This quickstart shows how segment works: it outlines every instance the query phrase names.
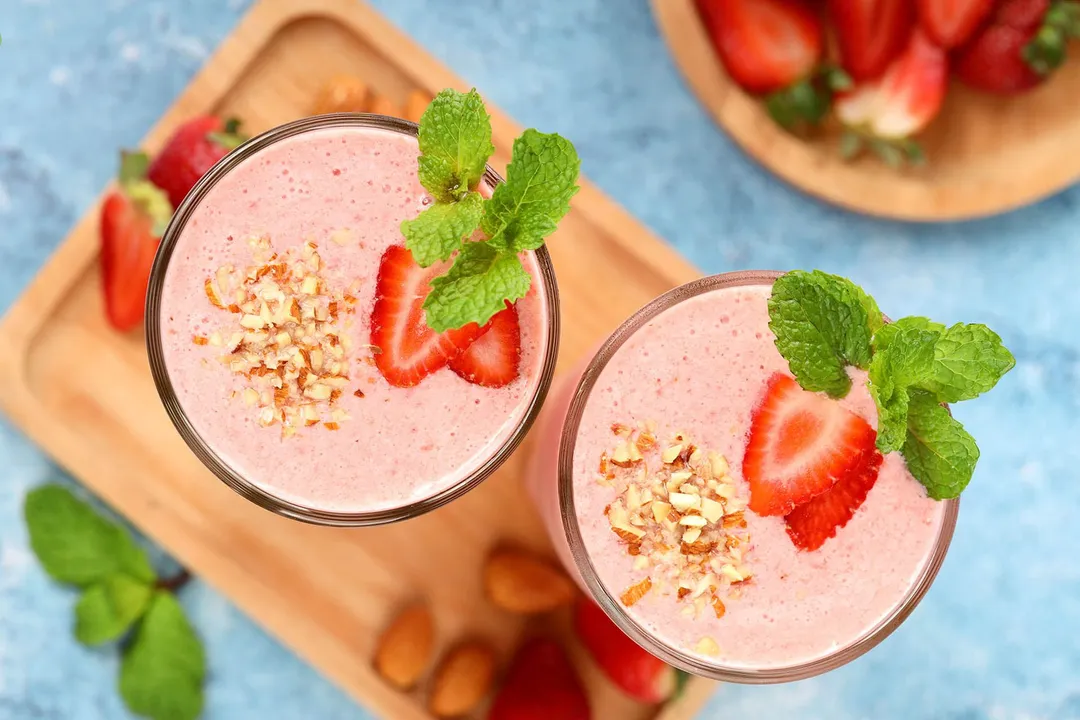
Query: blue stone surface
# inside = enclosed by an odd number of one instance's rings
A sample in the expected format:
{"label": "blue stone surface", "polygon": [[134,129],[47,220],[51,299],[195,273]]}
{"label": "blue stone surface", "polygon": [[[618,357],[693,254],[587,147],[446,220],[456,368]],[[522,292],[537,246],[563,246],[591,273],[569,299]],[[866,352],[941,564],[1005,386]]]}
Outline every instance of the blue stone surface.
{"label": "blue stone surface", "polygon": [[[645,0],[552,0],[524,3],[495,0],[375,0],[374,5],[520,122],[573,138],[590,178],[705,271],[757,268],[819,267],[851,277],[868,289],[890,315],[925,314],[945,322],[982,321],[997,329],[1018,357],[1018,367],[991,396],[956,408],[956,413],[979,440],[984,454],[964,503],[953,549],[930,595],[901,629],[869,655],[826,677],[779,687],[723,687],[702,718],[1069,720],[1080,719],[1080,502],[1078,420],[1080,413],[1080,301],[1076,273],[1080,263],[1080,190],[1072,189],[1030,208],[993,219],[958,224],[918,226],[864,218],[820,204],[778,181],[743,155],[713,123],[685,88],[656,30]],[[115,170],[115,148],[135,145],[247,8],[250,0],[1,0],[0,19],[0,311],[8,308]],[[20,507],[27,488],[61,475],[48,459],[5,421],[0,424],[0,720],[126,718],[115,690],[116,653],[82,649],[69,634],[73,593],[48,581],[29,552]],[[196,581],[181,596],[208,646],[210,665],[206,718],[367,718],[367,714],[206,586]]]}

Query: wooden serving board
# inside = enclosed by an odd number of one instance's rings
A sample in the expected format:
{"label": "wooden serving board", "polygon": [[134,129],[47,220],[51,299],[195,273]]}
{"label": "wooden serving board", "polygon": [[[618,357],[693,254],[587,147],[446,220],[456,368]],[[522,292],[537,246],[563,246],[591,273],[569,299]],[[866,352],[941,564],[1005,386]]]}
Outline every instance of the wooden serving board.
{"label": "wooden serving board", "polygon": [[929,159],[927,166],[896,171],[867,155],[853,162],[842,161],[839,150],[839,127],[808,143],[782,130],[768,116],[761,101],[746,94],[729,77],[715,53],[693,0],[651,0],[655,18],[679,69],[696,95],[716,121],[747,153],[782,178],[811,195],[858,212],[911,221],[960,220],[996,214],[1027,205],[1067,187],[1080,178],[1080,154],[1069,151],[1080,143],[1080,108],[1074,99],[1080,95],[1080,63],[1067,63],[1049,82],[1029,93],[1008,99],[973,91],[953,81],[941,113],[918,138]]}
{"label": "wooden serving board", "polygon": [[[0,406],[25,432],[93,490],[298,653],[380,716],[397,720],[426,720],[424,691],[403,695],[383,683],[371,668],[374,640],[401,605],[420,596],[432,602],[440,649],[468,634],[489,638],[507,661],[529,623],[488,606],[480,590],[481,561],[494,544],[509,541],[549,553],[548,541],[518,482],[527,445],[491,479],[461,500],[417,520],[374,529],[336,529],[312,526],[278,517],[241,498],[203,468],[176,433],[155,394],[141,333],[120,335],[104,323],[98,267],[97,207],[88,212],[5,318],[0,330],[9,348],[0,355]],[[145,139],[144,148],[155,152],[178,124],[192,115],[209,112],[242,117],[250,131],[258,132],[309,113],[317,91],[330,76],[346,73],[361,77],[379,95],[380,108],[402,108],[417,91],[430,95],[445,87],[469,88],[360,0],[261,0]],[[565,368],[637,308],[663,291],[698,275],[694,269],[586,181],[572,211],[551,244],[564,311],[560,368]],[[568,641],[599,720],[686,720],[704,701],[714,685],[695,679],[682,699],[664,708],[641,706],[620,696],[572,641]],[[502,171],[520,127],[493,108],[497,168]],[[551,632],[569,638],[565,616],[542,621]]]}

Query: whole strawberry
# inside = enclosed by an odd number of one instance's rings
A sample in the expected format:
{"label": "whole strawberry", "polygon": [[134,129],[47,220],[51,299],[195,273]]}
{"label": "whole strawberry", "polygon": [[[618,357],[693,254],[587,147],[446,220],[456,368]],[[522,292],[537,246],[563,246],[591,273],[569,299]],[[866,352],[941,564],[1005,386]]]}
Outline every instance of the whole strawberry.
{"label": "whole strawberry", "polygon": [[535,638],[526,642],[518,652],[488,715],[488,720],[590,720],[591,716],[587,696],[575,671],[563,649],[553,639]]}
{"label": "whole strawberry", "polygon": [[1069,0],[1003,0],[995,9],[989,23],[955,54],[954,71],[963,84],[988,92],[1007,95],[1019,93],[1035,87],[1047,79],[1065,60],[1069,40],[1080,36],[1080,3]]}
{"label": "whole strawberry", "polygon": [[149,160],[144,153],[126,152],[121,155],[119,188],[109,193],[103,204],[100,218],[101,270],[106,319],[118,331],[131,331],[143,321],[148,281],[159,242],[173,211],[163,192],[144,178]]}
{"label": "whole strawberry", "polygon": [[214,116],[201,116],[189,120],[178,128],[150,165],[147,178],[166,193],[173,207],[178,207],[190,190],[207,171],[223,157],[248,139],[239,133],[239,121],[233,119],[226,121]]}
{"label": "whole strawberry", "polygon": [[661,703],[676,694],[685,680],[686,675],[653,656],[634,642],[590,599],[582,597],[576,605],[574,617],[575,628],[582,642],[608,678],[628,695],[645,703]]}

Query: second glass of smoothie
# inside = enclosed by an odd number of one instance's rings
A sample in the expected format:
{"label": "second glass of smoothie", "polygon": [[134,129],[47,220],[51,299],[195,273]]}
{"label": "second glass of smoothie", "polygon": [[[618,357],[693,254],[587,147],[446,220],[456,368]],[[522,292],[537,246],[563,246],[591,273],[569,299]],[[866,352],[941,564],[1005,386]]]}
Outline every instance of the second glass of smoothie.
{"label": "second glass of smoothie", "polygon": [[[234,489],[265,508],[296,519],[331,525],[371,525],[413,517],[459,497],[494,472],[519,444],[541,406],[552,377],[558,341],[558,300],[551,262],[544,248],[521,255],[533,288],[500,318],[499,337],[512,350],[498,368],[511,372],[490,383],[461,367],[443,367],[427,375],[422,365],[443,349],[430,337],[413,332],[430,272],[420,271],[402,245],[401,221],[416,217],[432,200],[418,181],[416,126],[400,119],[368,115],[339,115],[305,119],[279,127],[245,144],[208,172],[179,208],[162,241],[148,291],[148,346],[153,374],[166,409],[185,441],[208,468]],[[487,194],[501,179],[489,168],[479,191]],[[372,339],[394,343],[384,351]]]}
{"label": "second glass of smoothie", "polygon": [[[625,322],[578,372],[560,381],[537,424],[538,439],[526,482],[565,566],[621,629],[656,656],[685,671],[723,681],[764,684],[801,679],[838,667],[867,651],[899,626],[928,590],[946,554],[957,517],[958,501],[932,501],[896,452],[883,457],[872,448],[877,415],[863,371],[851,369],[852,390],[836,402],[797,387],[769,329],[768,301],[777,272],[739,272],[699,279],[659,297]],[[797,509],[786,516],[756,514],[745,477],[748,435],[765,397],[781,397],[795,415],[807,407],[807,418],[822,417],[864,434],[876,476],[856,511],[839,527],[820,527],[815,519],[831,512],[820,499],[817,517]]]}

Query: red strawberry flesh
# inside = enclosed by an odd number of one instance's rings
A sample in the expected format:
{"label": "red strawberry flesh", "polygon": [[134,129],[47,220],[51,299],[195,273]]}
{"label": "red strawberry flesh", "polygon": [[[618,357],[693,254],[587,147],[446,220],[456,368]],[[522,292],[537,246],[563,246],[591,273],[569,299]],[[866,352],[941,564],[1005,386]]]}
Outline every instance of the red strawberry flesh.
{"label": "red strawberry flesh", "polygon": [[433,372],[442,368],[458,356],[481,335],[482,330],[475,322],[443,333],[436,333],[426,324],[423,303],[430,291],[430,280],[446,270],[446,264],[436,264],[424,269],[415,262],[410,251],[401,245],[388,247],[382,257],[377,279],[375,304],[372,312],[370,341],[377,349],[374,356],[377,369],[390,384],[399,387],[413,387]]}
{"label": "red strawberry flesh", "polygon": [[818,549],[848,523],[865,500],[878,477],[883,458],[880,452],[875,450],[864,455],[859,465],[841,479],[828,491],[797,507],[786,516],[787,531],[795,546],[807,551],[813,551]]}
{"label": "red strawberry flesh", "polygon": [[188,121],[177,129],[154,159],[147,172],[147,178],[166,193],[174,208],[178,207],[187,194],[203,175],[235,146],[234,142],[221,140],[233,137],[228,134],[226,125],[220,118],[213,116],[199,116]]}
{"label": "red strawberry flesh", "polygon": [[518,651],[488,715],[488,720],[590,720],[591,714],[584,689],[565,652],[557,643],[550,639],[536,638],[526,642]]}
{"label": "red strawberry flesh", "polygon": [[143,319],[148,281],[159,241],[153,232],[154,221],[133,201],[121,191],[114,191],[106,199],[102,208],[101,223],[101,266],[106,316],[111,325],[121,331],[128,331],[139,325]]}
{"label": "red strawberry flesh", "polygon": [[493,388],[504,387],[518,377],[521,354],[520,325],[516,306],[508,304],[506,309],[496,314],[482,330],[482,334],[460,355],[449,362],[450,369],[469,382],[485,387]]}
{"label": "red strawberry flesh", "polygon": [[646,703],[660,703],[671,697],[679,685],[679,671],[653,656],[634,642],[590,599],[581,597],[576,605],[574,621],[579,638],[608,678],[629,696]]}
{"label": "red strawberry flesh", "polygon": [[876,433],[866,421],[825,396],[803,390],[792,377],[777,372],[769,380],[762,400],[752,414],[751,427],[743,463],[743,473],[750,487],[749,509],[760,515],[787,515],[797,506],[825,493],[861,463],[867,454],[875,452]]}

